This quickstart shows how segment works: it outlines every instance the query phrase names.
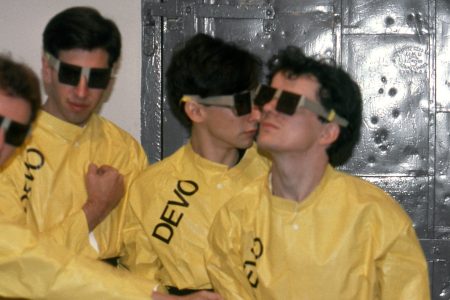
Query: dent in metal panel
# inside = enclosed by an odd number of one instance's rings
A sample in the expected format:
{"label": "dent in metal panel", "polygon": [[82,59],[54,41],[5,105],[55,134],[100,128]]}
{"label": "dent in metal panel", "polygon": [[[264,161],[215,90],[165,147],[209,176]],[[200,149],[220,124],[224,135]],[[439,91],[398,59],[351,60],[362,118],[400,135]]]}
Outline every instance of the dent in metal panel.
{"label": "dent in metal panel", "polygon": [[429,33],[430,21],[428,17],[429,5],[429,1],[419,0],[404,1],[392,0],[376,0],[372,1],[362,0],[343,0],[343,6],[345,9],[343,26],[350,32],[354,33],[375,34],[383,33],[388,34],[392,33],[397,34],[407,34],[416,35],[421,38]]}
{"label": "dent in metal panel", "polygon": [[450,159],[450,155],[449,151],[450,147],[450,113],[436,113],[436,174],[435,213],[435,237],[439,239],[450,239],[450,165],[449,167]]}
{"label": "dent in metal panel", "polygon": [[428,174],[428,122],[429,114],[428,63],[427,46],[417,43],[413,37],[386,35],[351,35],[343,37],[342,57],[344,65],[360,85],[363,95],[364,107],[361,139],[356,148],[353,156],[343,168],[359,174],[377,174],[415,176],[423,176]]}
{"label": "dent in metal panel", "polygon": [[428,205],[428,190],[429,188],[428,177],[398,177],[390,176],[388,177],[363,177],[364,179],[373,183],[390,194],[397,202],[401,204],[404,209],[413,221],[414,227],[419,238],[428,238],[428,214],[429,210]]}
{"label": "dent in metal panel", "polygon": [[436,105],[438,110],[445,111],[450,111],[450,1],[444,0],[440,1],[437,1],[436,6]]}

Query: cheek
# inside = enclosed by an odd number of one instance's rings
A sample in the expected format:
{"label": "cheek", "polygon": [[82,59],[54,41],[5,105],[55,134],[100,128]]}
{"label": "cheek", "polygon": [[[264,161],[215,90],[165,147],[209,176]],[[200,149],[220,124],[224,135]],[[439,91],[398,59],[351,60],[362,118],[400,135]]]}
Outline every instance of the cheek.
{"label": "cheek", "polygon": [[12,157],[15,152],[16,148],[10,145],[7,144],[6,143],[1,151],[0,158],[0,165],[2,164],[10,158]]}

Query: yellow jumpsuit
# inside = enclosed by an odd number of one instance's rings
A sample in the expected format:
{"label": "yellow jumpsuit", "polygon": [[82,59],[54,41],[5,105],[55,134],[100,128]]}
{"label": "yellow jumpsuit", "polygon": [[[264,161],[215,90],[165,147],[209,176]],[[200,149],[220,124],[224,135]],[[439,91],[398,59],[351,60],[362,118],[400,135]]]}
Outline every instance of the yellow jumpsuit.
{"label": "yellow jumpsuit", "polygon": [[397,202],[380,189],[365,181],[337,171],[329,165],[319,185],[304,201],[299,203],[272,195],[268,184],[269,177],[260,178],[231,200],[217,214],[208,237],[209,245],[206,256],[208,271],[215,290],[226,299],[290,299],[321,300],[326,299],[347,300],[425,300],[430,299],[427,264],[410,219]]}
{"label": "yellow jumpsuit", "polygon": [[0,214],[15,223],[23,225],[32,230],[48,237],[78,253],[82,253],[94,258],[99,257],[104,258],[117,255],[120,246],[118,233],[126,206],[124,200],[94,231],[100,252],[96,253],[89,243],[87,222],[82,207],[86,200],[85,175],[90,162],[100,165],[106,164],[117,168],[125,177],[125,183],[127,187],[133,178],[147,166],[147,158],[141,146],[130,135],[102,117],[94,114],[84,127],[73,125],[42,111],[39,115],[30,140],[21,148],[18,156],[4,169],[0,178],[0,189],[2,193],[2,201],[0,205]]}
{"label": "yellow jumpsuit", "polygon": [[217,210],[236,193],[255,178],[264,174],[268,171],[269,164],[267,159],[258,154],[254,146],[248,149],[238,164],[232,168],[207,160],[196,154],[188,143],[171,156],[151,166],[138,177],[131,187],[129,193],[130,217],[126,218],[124,233],[125,252],[120,262],[131,270],[152,280],[157,280],[164,286],[171,286],[180,289],[212,289],[204,264],[204,250],[207,244],[207,235],[214,216]]}
{"label": "yellow jumpsuit", "polygon": [[150,299],[151,290],[146,288],[149,284],[141,279],[133,277],[128,273],[124,274],[101,262],[79,256],[46,238],[38,239],[30,230],[7,221],[0,219],[0,297],[36,299],[75,300],[96,299],[109,300],[130,299],[139,300]]}

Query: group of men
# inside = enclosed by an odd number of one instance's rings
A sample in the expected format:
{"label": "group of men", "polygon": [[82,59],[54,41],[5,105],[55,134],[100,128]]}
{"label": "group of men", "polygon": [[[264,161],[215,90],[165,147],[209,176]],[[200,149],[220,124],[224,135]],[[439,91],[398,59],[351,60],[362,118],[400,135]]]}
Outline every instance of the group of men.
{"label": "group of men", "polygon": [[[298,48],[290,45],[269,59],[267,86],[262,79],[263,64],[257,56],[234,44],[205,34],[196,34],[175,50],[166,74],[168,100],[174,113],[190,131],[190,140],[172,155],[149,167],[142,147],[128,134],[96,113],[109,85],[121,52],[121,36],[116,25],[92,7],[73,7],[60,12],[49,21],[43,33],[42,78],[47,98],[41,107],[38,79],[29,68],[4,56],[0,57],[0,162],[2,166],[0,177],[1,202],[0,207],[0,297],[62,299],[263,299],[429,299],[427,265],[410,219],[398,204],[382,190],[360,179],[338,171],[333,167],[358,141],[362,117],[362,101],[359,87],[341,67],[308,57]],[[99,261],[117,257],[118,269]]]}

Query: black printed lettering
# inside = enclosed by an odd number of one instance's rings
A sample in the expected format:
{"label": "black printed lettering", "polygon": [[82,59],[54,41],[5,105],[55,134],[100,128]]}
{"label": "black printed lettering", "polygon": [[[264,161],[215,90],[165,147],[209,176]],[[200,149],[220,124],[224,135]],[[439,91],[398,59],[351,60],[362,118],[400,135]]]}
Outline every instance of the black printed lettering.
{"label": "black printed lettering", "polygon": [[[162,220],[174,226],[178,226],[179,223],[183,216],[183,213],[180,213],[179,217],[175,220],[173,218],[177,211],[169,208],[169,203],[165,208],[160,218]],[[168,212],[169,210],[170,209],[170,212],[168,216],[167,216],[166,212]]]}
{"label": "black printed lettering", "polygon": [[243,265],[244,271],[246,272],[248,281],[250,285],[254,288],[257,288],[259,281],[257,273],[257,261],[262,255],[264,251],[263,244],[260,238],[256,237],[253,241],[253,245],[250,251],[252,254],[254,259],[252,260],[246,260]]}
{"label": "black printed lettering", "polygon": [[32,173],[42,168],[45,164],[45,160],[44,156],[38,149],[32,148],[28,148],[26,151],[26,160],[24,163],[26,170],[24,174],[25,180],[23,188],[24,194],[20,198],[21,201],[28,201],[30,200],[29,196],[32,190],[32,183],[36,176]]}
{"label": "black printed lettering", "polygon": [[169,244],[173,234],[173,230],[171,226],[165,223],[159,223],[154,229],[152,236],[155,237],[164,242],[167,244]]}
{"label": "black printed lettering", "polygon": [[[177,186],[177,190],[178,190],[183,194],[187,196],[190,196],[194,194],[198,191],[198,184],[193,181],[187,180],[179,180]],[[192,191],[189,191],[183,188],[183,186],[188,187],[186,188],[191,187],[193,188]],[[184,184],[185,183],[187,184]]]}
{"label": "black printed lettering", "polygon": [[179,180],[176,187],[173,191],[176,197],[175,200],[173,199],[168,200],[165,207],[160,216],[160,221],[155,227],[153,231],[152,236],[162,241],[167,244],[169,244],[174,234],[174,230],[178,227],[185,213],[179,211],[174,207],[178,207],[178,209],[185,208],[189,208],[189,202],[187,197],[189,197],[193,195],[197,192],[199,188],[197,183],[193,181],[189,180]]}
{"label": "black printed lettering", "polygon": [[[256,273],[252,272],[254,271],[250,269],[247,274],[247,277],[248,281],[253,288],[257,288],[258,284],[259,284],[259,280]],[[256,262],[249,261],[245,261],[244,264],[244,269],[248,269],[248,266],[250,266],[250,268],[256,268]],[[255,276],[252,275],[256,274],[255,275]]]}

